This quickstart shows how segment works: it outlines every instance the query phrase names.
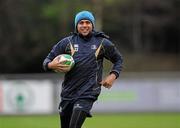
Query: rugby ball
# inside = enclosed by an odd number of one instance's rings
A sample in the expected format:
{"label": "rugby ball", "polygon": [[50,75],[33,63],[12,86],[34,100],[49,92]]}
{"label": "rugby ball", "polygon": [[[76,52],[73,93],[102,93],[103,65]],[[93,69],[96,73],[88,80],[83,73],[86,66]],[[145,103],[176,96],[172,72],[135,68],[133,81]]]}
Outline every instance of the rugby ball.
{"label": "rugby ball", "polygon": [[56,57],[57,58],[58,58],[59,63],[63,64],[68,66],[68,68],[67,72],[71,70],[75,63],[75,62],[72,56],[68,54],[61,54]]}

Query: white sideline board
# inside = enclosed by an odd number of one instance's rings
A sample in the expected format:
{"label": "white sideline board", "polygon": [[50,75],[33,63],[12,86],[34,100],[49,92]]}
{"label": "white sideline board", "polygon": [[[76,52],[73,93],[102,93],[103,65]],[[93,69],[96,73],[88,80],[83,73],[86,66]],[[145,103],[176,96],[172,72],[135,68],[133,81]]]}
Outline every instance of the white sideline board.
{"label": "white sideline board", "polygon": [[44,113],[42,114],[48,113],[52,113],[53,111],[53,84],[51,81],[47,80],[0,80],[0,114],[29,114],[40,113],[38,114]]}

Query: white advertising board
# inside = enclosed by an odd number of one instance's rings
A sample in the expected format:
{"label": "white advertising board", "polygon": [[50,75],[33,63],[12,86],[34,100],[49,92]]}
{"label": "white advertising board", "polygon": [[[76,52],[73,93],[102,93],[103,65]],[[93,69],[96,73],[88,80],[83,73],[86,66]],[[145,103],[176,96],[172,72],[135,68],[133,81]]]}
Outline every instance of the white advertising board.
{"label": "white advertising board", "polygon": [[149,79],[125,79],[117,80],[111,89],[107,89],[103,88],[98,100],[94,105],[93,111],[98,112],[152,112],[156,111],[161,112],[175,112],[180,111],[180,79],[153,79],[147,78]]}
{"label": "white advertising board", "polygon": [[52,113],[53,109],[53,85],[51,81],[47,80],[1,80],[0,83],[0,114],[15,114],[20,113],[24,114],[43,113]]}

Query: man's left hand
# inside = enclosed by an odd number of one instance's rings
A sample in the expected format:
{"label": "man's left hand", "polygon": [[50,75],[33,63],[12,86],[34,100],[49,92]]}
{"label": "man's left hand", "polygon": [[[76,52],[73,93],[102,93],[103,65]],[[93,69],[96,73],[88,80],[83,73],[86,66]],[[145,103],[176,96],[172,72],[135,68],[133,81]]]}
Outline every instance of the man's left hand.
{"label": "man's left hand", "polygon": [[116,75],[112,73],[108,75],[105,79],[100,82],[100,84],[106,88],[110,89],[111,88],[113,84],[116,79]]}

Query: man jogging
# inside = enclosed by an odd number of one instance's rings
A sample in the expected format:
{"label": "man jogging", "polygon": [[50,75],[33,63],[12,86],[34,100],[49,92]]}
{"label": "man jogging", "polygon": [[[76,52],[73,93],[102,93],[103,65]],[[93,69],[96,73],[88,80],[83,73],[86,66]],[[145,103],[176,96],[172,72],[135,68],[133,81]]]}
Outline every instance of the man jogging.
{"label": "man jogging", "polygon": [[[68,36],[61,40],[56,44],[54,46],[44,61],[43,66],[45,70],[54,70],[62,72],[65,72],[64,80],[62,84],[61,101],[59,106],[60,112],[61,128],[80,128],[87,117],[91,117],[90,111],[94,103],[97,99],[101,91],[101,87],[103,86],[107,88],[111,88],[114,82],[118,77],[122,68],[122,58],[119,52],[114,45],[104,33],[95,31],[95,19],[91,12],[87,11],[80,11],[75,17],[75,31],[72,35]],[[70,54],[74,58],[75,64],[73,68],[68,72],[66,66],[59,63],[57,59],[53,59],[60,54]],[[113,63],[112,68],[109,74],[106,78],[102,79],[103,63],[104,57]]]}

